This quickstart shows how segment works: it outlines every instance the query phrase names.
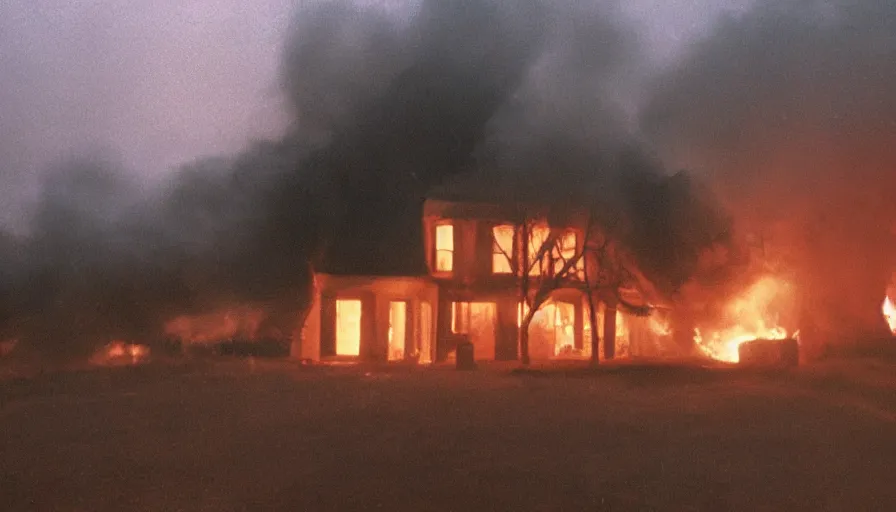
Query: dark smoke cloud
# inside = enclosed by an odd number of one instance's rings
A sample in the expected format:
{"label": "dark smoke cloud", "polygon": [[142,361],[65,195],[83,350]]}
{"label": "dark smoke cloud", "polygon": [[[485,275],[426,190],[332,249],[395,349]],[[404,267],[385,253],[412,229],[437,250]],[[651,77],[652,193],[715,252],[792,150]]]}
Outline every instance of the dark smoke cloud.
{"label": "dark smoke cloud", "polygon": [[699,201],[698,186],[682,174],[667,179],[661,165],[640,151],[619,90],[630,87],[642,52],[635,37],[617,22],[618,13],[597,2],[488,1],[453,2],[426,0],[405,20],[347,2],[332,2],[302,10],[284,46],[281,81],[295,121],[284,139],[257,143],[237,155],[203,159],[183,167],[163,188],[146,193],[115,160],[91,154],[65,161],[47,174],[28,238],[0,238],[3,267],[2,336],[21,339],[27,347],[58,357],[82,356],[113,338],[149,340],[162,336],[163,323],[175,317],[243,305],[263,309],[267,317],[257,336],[285,338],[298,326],[312,270],[404,274],[424,271],[420,218],[423,195],[434,185],[453,175],[497,170],[531,183],[556,183],[553,200],[569,202],[562,192],[584,187],[620,221],[620,232],[642,257],[645,267],[672,289],[689,279],[700,248],[716,240],[725,227],[710,203]]}
{"label": "dark smoke cloud", "polygon": [[[325,178],[315,183],[319,211],[327,213],[326,223],[341,235],[327,240],[326,270],[352,272],[366,269],[384,273],[422,272],[425,268],[421,250],[399,250],[420,245],[420,208],[423,193],[437,180],[470,167],[472,154],[482,138],[488,121],[516,88],[538,50],[543,36],[541,21],[545,6],[531,0],[511,5],[498,2],[446,2],[424,1],[412,23],[397,32],[380,18],[346,15],[347,6],[326,13],[322,27],[311,31],[311,38],[292,43],[286,61],[295,74],[287,73],[287,84],[302,84],[287,90],[299,112],[298,119],[326,120],[331,132],[323,131],[328,143],[305,162],[310,172]],[[338,64],[323,66],[326,75],[319,88],[306,89],[310,84],[302,74],[333,49],[345,51]],[[362,68],[375,71],[358,76],[352,63],[364,60]],[[346,84],[346,89],[331,91],[328,84]],[[356,28],[363,21],[365,30]]]}
{"label": "dark smoke cloud", "polygon": [[300,13],[297,29],[286,44],[282,71],[285,93],[295,107],[296,124],[284,140],[259,143],[235,157],[205,159],[183,168],[163,189],[146,196],[116,161],[91,154],[65,161],[47,173],[27,238],[3,237],[3,337],[20,338],[25,346],[47,355],[65,358],[84,355],[113,338],[151,339],[160,336],[163,323],[176,315],[202,312],[230,304],[255,304],[268,312],[266,331],[283,337],[295,328],[309,279],[309,262],[323,245],[347,259],[326,258],[333,267],[351,265],[385,272],[396,258],[393,242],[397,233],[405,244],[418,193],[440,176],[464,167],[492,114],[514,88],[539,41],[536,5],[521,3],[512,8],[489,2],[448,3],[429,1],[409,23],[399,25],[374,9],[334,3]]}
{"label": "dark smoke cloud", "polygon": [[742,234],[750,233],[790,272],[802,296],[801,328],[805,337],[816,343],[851,340],[881,334],[880,303],[891,272],[896,269],[896,144],[896,5],[891,2],[863,2],[807,0],[796,2],[760,2],[753,11],[720,24],[711,36],[693,47],[680,64],[656,79],[653,98],[643,113],[643,126],[667,161],[703,171],[737,217]]}
{"label": "dark smoke cloud", "polygon": [[477,165],[513,177],[504,179],[509,184],[523,180],[531,186],[519,185],[521,189],[535,190],[538,199],[567,205],[572,200],[590,202],[606,227],[632,249],[642,268],[668,295],[674,293],[696,272],[700,251],[727,237],[728,220],[700,182],[684,172],[669,176],[667,166],[642,149],[636,126],[629,122],[630,103],[639,87],[648,56],[637,34],[619,20],[622,13],[602,3],[600,10],[586,2],[572,3],[548,13],[543,48],[529,69],[522,83],[489,123],[489,133],[479,151]]}

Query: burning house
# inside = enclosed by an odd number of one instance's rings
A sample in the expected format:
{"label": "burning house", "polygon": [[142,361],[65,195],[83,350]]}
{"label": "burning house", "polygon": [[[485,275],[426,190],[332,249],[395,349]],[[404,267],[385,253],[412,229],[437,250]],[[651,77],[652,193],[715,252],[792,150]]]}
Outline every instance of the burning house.
{"label": "burning house", "polygon": [[422,207],[422,248],[410,243],[399,250],[419,250],[426,263],[426,273],[402,275],[345,275],[324,271],[316,275],[312,304],[300,336],[296,336],[292,355],[312,360],[437,361],[450,358],[460,342],[471,341],[477,360],[514,360],[521,356],[537,360],[591,357],[595,344],[601,358],[660,355],[669,348],[670,334],[662,301],[654,286],[634,266],[615,241],[594,238],[598,229],[583,206],[550,205],[505,182],[496,182],[488,173],[462,177],[430,191]]}
{"label": "burning house", "polygon": [[[116,358],[124,345],[170,337],[189,342],[275,339],[297,357],[424,361],[448,358],[458,343],[470,339],[479,359],[639,356],[680,350],[734,363],[746,341],[800,337],[801,346],[822,354],[824,347],[896,333],[896,289],[883,290],[896,265],[893,105],[894,80],[889,9],[885,4],[843,2],[807,17],[807,6],[772,2],[727,24],[656,77],[634,113],[610,92],[633,86],[630,65],[639,63],[638,42],[603,9],[546,2],[447,2],[432,0],[402,22],[376,10],[335,2],[303,16],[283,48],[281,84],[295,124],[281,139],[253,145],[233,159],[221,157],[184,166],[166,187],[144,198],[117,162],[92,157],[73,160],[47,172],[26,238],[0,236],[0,353],[29,349],[45,357],[82,358],[99,349]],[[762,256],[775,265],[750,268],[739,257],[735,239],[747,232],[759,232],[779,254]],[[497,169],[519,181],[452,179],[469,168]],[[711,192],[697,187],[687,174],[711,183]],[[663,306],[674,296],[675,319]],[[331,250],[340,256],[318,258],[318,252]]]}

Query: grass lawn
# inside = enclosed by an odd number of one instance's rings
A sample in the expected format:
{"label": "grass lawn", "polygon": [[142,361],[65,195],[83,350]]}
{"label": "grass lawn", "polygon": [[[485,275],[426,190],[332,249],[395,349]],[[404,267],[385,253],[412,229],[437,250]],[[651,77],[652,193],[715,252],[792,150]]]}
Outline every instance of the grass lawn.
{"label": "grass lawn", "polygon": [[543,373],[517,374],[502,366],[465,373],[442,368],[304,367],[286,362],[223,361],[90,370],[0,381],[0,510],[96,511],[257,510],[517,511],[526,510],[896,510],[896,364],[854,360],[801,368],[795,372],[770,374],[677,367],[620,367],[588,373],[547,368]]}

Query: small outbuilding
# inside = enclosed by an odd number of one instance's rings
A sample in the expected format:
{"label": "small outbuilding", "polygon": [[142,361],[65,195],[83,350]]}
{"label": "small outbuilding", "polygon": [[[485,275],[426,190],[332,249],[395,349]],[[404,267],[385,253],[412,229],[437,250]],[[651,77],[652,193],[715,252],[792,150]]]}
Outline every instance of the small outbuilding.
{"label": "small outbuilding", "polygon": [[433,362],[437,320],[438,286],[427,276],[418,277],[404,276],[372,276],[317,274],[314,279],[312,302],[302,333],[293,344],[292,356],[310,360],[407,361],[425,363]]}

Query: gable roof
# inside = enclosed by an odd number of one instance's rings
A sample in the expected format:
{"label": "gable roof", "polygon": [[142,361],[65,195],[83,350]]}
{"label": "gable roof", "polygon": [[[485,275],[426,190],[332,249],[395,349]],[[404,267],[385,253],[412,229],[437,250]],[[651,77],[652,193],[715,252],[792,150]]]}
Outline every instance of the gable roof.
{"label": "gable roof", "polygon": [[557,173],[532,173],[489,170],[478,170],[456,174],[444,180],[427,193],[428,199],[456,202],[524,204],[544,206],[568,204],[571,199],[586,201],[590,189],[585,176],[573,176]]}

